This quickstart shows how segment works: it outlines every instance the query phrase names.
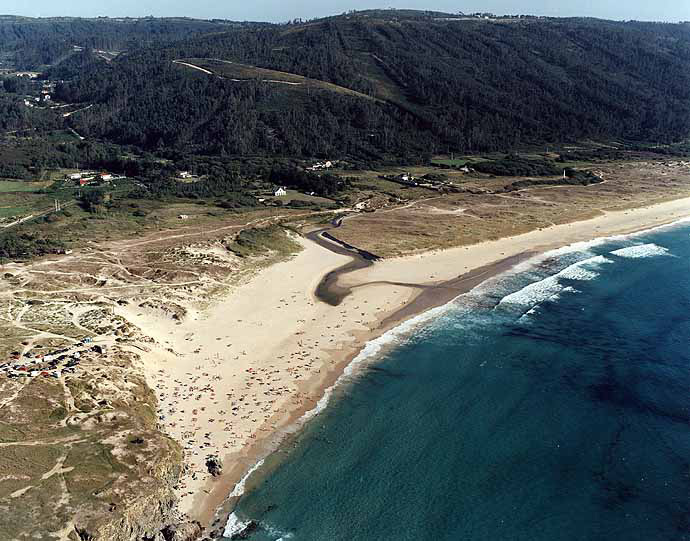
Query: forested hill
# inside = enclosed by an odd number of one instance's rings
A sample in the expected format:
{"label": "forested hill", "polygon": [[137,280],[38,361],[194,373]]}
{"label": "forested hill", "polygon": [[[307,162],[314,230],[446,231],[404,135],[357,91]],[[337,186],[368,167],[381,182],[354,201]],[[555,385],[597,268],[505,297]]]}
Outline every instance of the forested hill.
{"label": "forested hill", "polygon": [[[130,52],[111,62],[90,62],[88,68],[62,73],[74,79],[59,89],[59,98],[97,105],[69,119],[81,133],[145,147],[239,155],[276,154],[310,156],[361,156],[422,155],[436,152],[506,150],[531,144],[620,138],[656,142],[684,139],[690,137],[690,26],[681,25],[577,19],[506,18],[502,19],[477,19],[432,13],[372,11],[289,25],[251,26]],[[272,80],[251,71],[252,66],[298,75],[344,87],[377,99],[367,99],[335,90]],[[216,66],[197,67],[213,58]]]}
{"label": "forested hill", "polygon": [[0,59],[14,68],[27,70],[40,69],[48,65],[64,60],[77,50],[87,48],[111,52],[119,52],[157,44],[168,43],[198,35],[224,31],[243,24],[226,21],[211,21],[182,18],[106,18],[85,19],[68,17],[54,18],[36,18],[12,16],[0,16]]}

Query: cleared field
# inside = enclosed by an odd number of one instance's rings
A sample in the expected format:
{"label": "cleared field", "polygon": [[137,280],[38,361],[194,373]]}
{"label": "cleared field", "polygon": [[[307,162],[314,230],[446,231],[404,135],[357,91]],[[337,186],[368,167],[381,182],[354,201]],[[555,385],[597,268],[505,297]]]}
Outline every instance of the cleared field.
{"label": "cleared field", "polygon": [[277,196],[272,197],[272,199],[286,203],[293,201],[300,201],[308,203],[312,203],[318,205],[327,205],[335,203],[332,200],[325,198],[317,196],[313,196],[299,192],[295,190],[287,190],[287,194],[284,196]]}
{"label": "cleared field", "polygon": [[255,80],[259,80],[266,83],[280,85],[301,92],[311,89],[320,89],[370,100],[377,101],[374,97],[334,84],[320,80],[314,79],[291,73],[256,67],[234,62],[228,60],[191,58],[175,61],[182,66],[208,72],[236,82]]}
{"label": "cleared field", "polygon": [[30,213],[28,208],[24,207],[0,207],[0,218],[8,218],[8,217],[24,215]]}
{"label": "cleared field", "polygon": [[47,181],[43,182],[11,181],[13,180],[0,180],[0,193],[25,192],[34,192],[42,188],[49,186],[52,183]]}
{"label": "cleared field", "polygon": [[445,165],[453,167],[461,167],[467,164],[470,160],[463,158],[456,159],[444,158],[435,158],[431,160],[433,164],[441,165]]}

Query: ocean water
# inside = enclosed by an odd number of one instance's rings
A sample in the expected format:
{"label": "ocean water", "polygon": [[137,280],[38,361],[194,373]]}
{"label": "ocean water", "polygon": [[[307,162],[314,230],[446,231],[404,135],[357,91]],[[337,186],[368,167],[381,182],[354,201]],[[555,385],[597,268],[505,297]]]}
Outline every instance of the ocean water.
{"label": "ocean water", "polygon": [[257,525],[248,540],[334,540],[690,540],[690,224],[684,223],[634,236],[605,239],[552,252],[493,279],[422,321],[408,337],[396,332],[368,347],[367,355],[387,340],[396,342],[385,354],[361,356],[360,363],[331,394],[327,406],[307,422],[292,442],[267,460],[250,478],[225,531],[227,538],[249,521]]}

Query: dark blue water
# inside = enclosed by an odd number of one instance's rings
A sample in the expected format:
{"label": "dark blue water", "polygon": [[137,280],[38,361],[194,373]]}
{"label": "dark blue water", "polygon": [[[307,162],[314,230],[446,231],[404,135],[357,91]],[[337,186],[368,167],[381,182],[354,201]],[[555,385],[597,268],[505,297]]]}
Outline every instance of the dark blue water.
{"label": "dark blue water", "polygon": [[511,275],[492,280],[477,291],[458,299],[453,306],[338,389],[329,406],[310,422],[291,447],[278,453],[252,488],[241,498],[232,521],[255,521],[259,527],[248,539],[343,540],[690,540],[690,227],[686,224],[633,237],[553,253]]}

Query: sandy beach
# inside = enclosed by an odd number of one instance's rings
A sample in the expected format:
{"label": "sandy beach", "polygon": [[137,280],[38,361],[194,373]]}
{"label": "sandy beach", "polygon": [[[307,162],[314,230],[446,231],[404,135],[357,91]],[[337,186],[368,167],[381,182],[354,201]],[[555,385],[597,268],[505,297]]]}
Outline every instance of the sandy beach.
{"label": "sandy beach", "polygon": [[[255,463],[278,445],[287,428],[306,411],[310,410],[366,342],[414,315],[444,303],[535,253],[594,238],[628,233],[668,223],[690,216],[690,197],[639,209],[607,213],[594,219],[536,230],[526,234],[468,246],[382,261],[339,277],[339,285],[351,291],[337,307],[318,301],[313,292],[323,276],[351,260],[348,256],[337,254],[304,238],[298,239],[304,249],[293,258],[265,269],[202,312],[191,312],[181,323],[122,307],[122,315],[157,341],[141,358],[148,382],[158,395],[162,428],[184,447],[188,468],[178,489],[182,511],[205,525],[211,525],[215,514],[234,486]],[[209,454],[222,457],[225,472],[214,479],[208,472],[204,462]]]}

